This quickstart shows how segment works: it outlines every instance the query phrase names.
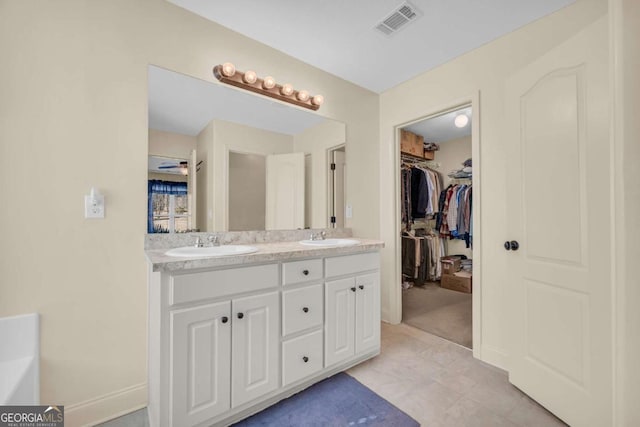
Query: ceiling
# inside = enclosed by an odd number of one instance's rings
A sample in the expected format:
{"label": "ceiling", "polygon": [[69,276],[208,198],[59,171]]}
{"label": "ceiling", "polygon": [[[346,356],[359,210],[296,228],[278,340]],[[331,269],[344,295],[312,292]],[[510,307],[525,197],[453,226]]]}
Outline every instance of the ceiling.
{"label": "ceiling", "polygon": [[208,82],[154,66],[148,66],[149,128],[157,130],[195,136],[213,119],[223,120],[284,134],[295,135],[326,120],[323,116],[294,107],[217,83]]}
{"label": "ceiling", "polygon": [[[408,130],[416,134],[424,136],[424,142],[433,142],[440,143],[459,138],[471,135],[472,121],[472,114],[471,107],[466,107],[435,117],[424,120],[402,128]],[[461,128],[457,128],[454,124],[454,118],[460,114],[465,114],[469,119],[467,125]]]}
{"label": "ceiling", "polygon": [[[417,8],[418,16],[389,37],[374,28],[405,1],[401,0],[325,0],[321,1],[279,0],[262,1],[250,0],[167,0],[177,5],[301,60],[316,67],[375,92],[379,93],[540,18],[575,2],[574,0],[411,0],[409,4]],[[218,62],[233,61],[233,58],[219,58]]]}

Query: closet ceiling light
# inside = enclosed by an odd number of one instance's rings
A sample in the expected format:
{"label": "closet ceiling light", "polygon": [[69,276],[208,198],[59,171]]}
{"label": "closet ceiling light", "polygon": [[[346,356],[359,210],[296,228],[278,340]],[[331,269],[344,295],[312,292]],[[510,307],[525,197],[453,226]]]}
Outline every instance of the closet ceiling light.
{"label": "closet ceiling light", "polygon": [[455,117],[454,122],[455,126],[458,128],[462,128],[466,126],[469,122],[469,117],[464,114],[460,114]]}
{"label": "closet ceiling light", "polygon": [[324,97],[320,95],[311,96],[307,90],[296,91],[291,84],[278,85],[273,77],[267,76],[263,79],[259,78],[254,71],[239,72],[232,63],[225,63],[221,65],[216,65],[213,69],[214,76],[221,82],[282,101],[313,110],[318,110],[320,106],[324,101]]}

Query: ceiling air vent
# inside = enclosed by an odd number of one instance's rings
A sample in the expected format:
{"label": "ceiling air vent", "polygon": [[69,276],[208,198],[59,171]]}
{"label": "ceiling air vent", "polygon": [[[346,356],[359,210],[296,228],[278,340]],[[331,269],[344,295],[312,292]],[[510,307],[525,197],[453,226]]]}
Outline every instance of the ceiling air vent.
{"label": "ceiling air vent", "polygon": [[389,36],[397,32],[407,24],[417,18],[421,15],[420,11],[414,6],[408,2],[405,2],[398,7],[382,21],[375,26],[376,29],[386,35]]}

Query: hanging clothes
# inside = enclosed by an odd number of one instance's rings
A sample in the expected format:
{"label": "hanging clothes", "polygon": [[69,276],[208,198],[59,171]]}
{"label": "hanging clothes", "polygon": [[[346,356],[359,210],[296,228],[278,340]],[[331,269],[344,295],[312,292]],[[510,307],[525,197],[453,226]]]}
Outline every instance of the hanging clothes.
{"label": "hanging clothes", "polygon": [[434,217],[439,211],[439,196],[442,190],[442,180],[439,173],[426,167],[413,166],[401,169],[401,218],[406,230],[411,230],[411,225],[415,219],[421,219]]}
{"label": "hanging clothes", "polygon": [[440,279],[442,273],[440,260],[445,255],[444,240],[436,234],[432,233],[425,234],[424,236],[414,236],[404,233],[402,237],[402,270],[403,280],[420,284],[424,284],[428,281],[435,281]]}
{"label": "hanging clothes", "polygon": [[464,184],[452,184],[440,193],[440,199],[441,211],[437,220],[436,227],[443,238],[458,239],[465,240],[467,248],[471,247],[472,243],[473,228],[472,223],[472,186]]}

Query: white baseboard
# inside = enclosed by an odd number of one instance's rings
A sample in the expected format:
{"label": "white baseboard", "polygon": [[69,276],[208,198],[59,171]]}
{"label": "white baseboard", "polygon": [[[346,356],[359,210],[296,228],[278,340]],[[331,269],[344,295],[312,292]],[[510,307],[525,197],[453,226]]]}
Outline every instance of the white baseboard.
{"label": "white baseboard", "polygon": [[[504,370],[508,372],[508,358],[506,353],[501,350],[491,346],[487,345],[481,345],[481,357],[479,357],[482,361],[489,364]],[[474,354],[475,357],[475,351]]]}
{"label": "white baseboard", "polygon": [[76,404],[65,406],[65,425],[70,427],[93,426],[129,413],[147,406],[147,383],[141,383]]}

